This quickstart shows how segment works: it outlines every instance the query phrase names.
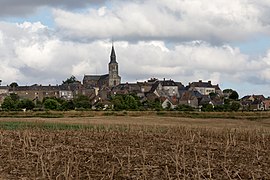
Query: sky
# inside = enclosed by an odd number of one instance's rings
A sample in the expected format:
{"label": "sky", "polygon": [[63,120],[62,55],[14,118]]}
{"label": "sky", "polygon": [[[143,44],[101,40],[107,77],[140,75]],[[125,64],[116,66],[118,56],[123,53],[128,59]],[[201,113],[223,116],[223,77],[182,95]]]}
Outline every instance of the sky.
{"label": "sky", "polygon": [[56,0],[52,1],[42,0],[0,0],[0,77],[3,86],[14,82],[23,85],[41,84],[45,85],[52,84],[59,84],[72,75],[82,81],[84,74],[106,74],[108,70],[108,63],[113,39],[122,82],[130,82],[143,81],[153,77],[171,79],[184,84],[200,80],[207,81],[211,80],[213,84],[219,84],[222,89],[230,88],[235,90],[242,96],[249,94],[264,94],[267,98],[270,94],[270,0],[264,0],[139,0],[86,0],[82,1],[68,0]]}

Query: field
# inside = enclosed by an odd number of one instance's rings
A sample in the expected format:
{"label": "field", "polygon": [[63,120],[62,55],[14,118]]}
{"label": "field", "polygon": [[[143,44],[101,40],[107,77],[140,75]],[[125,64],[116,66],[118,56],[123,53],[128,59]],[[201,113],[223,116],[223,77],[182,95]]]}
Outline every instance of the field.
{"label": "field", "polygon": [[233,118],[220,118],[212,117],[196,118],[160,115],[142,115],[138,113],[134,115],[116,115],[112,114],[83,117],[69,117],[65,116],[61,118],[21,117],[8,117],[0,119],[0,179],[270,179],[270,119],[262,118],[265,114],[257,118],[244,118],[240,115]]}

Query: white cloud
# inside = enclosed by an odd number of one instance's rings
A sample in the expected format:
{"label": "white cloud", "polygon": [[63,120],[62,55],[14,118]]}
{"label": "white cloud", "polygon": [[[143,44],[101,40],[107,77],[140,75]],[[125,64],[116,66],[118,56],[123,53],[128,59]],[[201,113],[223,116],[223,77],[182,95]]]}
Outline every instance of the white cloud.
{"label": "white cloud", "polygon": [[[123,82],[147,79],[153,77],[164,78],[171,78],[186,84],[191,81],[204,80],[211,80],[215,83],[248,83],[258,85],[270,82],[270,52],[263,57],[252,59],[247,55],[243,54],[240,50],[227,44],[219,46],[215,46],[203,41],[194,41],[172,44],[170,48],[162,41],[140,41],[136,43],[130,43],[126,41],[119,41],[115,42],[116,53],[119,64],[120,74],[123,78]],[[107,71],[111,47],[111,42],[108,40],[96,40],[88,43],[65,41],[58,37],[49,29],[40,23],[26,23],[20,24],[0,23],[0,57],[2,65],[0,69],[2,76],[3,84],[9,84],[15,80],[21,85],[25,84],[30,85],[35,83],[42,84],[55,84],[60,83],[69,76],[74,75],[81,80],[84,74],[105,74]]]}
{"label": "white cloud", "polygon": [[100,0],[86,0],[80,1],[68,0],[62,1],[64,0],[55,0],[51,1],[45,0],[0,0],[0,5],[1,3],[0,10],[0,16],[25,16],[36,12],[39,8],[47,6],[48,7],[59,7],[67,9],[75,9],[84,7],[90,5],[97,4],[101,4],[105,2],[106,1]]}
{"label": "white cloud", "polygon": [[149,0],[147,1],[118,1],[109,8],[103,7],[98,9],[90,8],[87,13],[82,13],[70,12],[59,9],[54,9],[54,14],[56,25],[64,36],[82,39],[103,38],[108,38],[115,37],[119,39],[142,40],[148,39],[155,40],[163,39],[164,40],[172,40],[177,41],[182,40],[186,41],[195,40],[201,40],[221,43],[235,41],[242,41],[259,33],[265,33],[269,32],[269,27],[270,23],[266,14],[270,9],[270,5],[262,8],[262,4],[267,3],[258,3],[253,0],[236,0],[229,3],[227,0],[212,1],[208,0],[191,0],[187,1],[163,0],[159,1]]}

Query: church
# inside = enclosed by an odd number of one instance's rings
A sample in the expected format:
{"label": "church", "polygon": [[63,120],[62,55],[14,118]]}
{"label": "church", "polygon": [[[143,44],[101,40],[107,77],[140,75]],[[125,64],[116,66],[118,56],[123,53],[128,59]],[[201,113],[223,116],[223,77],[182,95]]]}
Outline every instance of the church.
{"label": "church", "polygon": [[114,45],[112,45],[112,48],[110,57],[110,61],[108,65],[108,69],[109,73],[108,74],[100,75],[84,75],[83,82],[84,87],[88,88],[92,88],[96,87],[100,88],[107,87],[113,87],[119,85],[121,82],[121,77],[119,76],[118,69],[118,64],[116,60],[116,54],[114,49]]}

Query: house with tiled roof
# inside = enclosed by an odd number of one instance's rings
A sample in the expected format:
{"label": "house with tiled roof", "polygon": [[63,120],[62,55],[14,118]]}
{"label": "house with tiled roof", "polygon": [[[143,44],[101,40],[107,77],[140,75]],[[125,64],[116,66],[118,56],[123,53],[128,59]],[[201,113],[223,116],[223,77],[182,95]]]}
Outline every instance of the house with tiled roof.
{"label": "house with tiled roof", "polygon": [[269,103],[268,102],[264,96],[262,95],[248,95],[244,96],[244,97],[240,99],[240,103],[242,107],[243,110],[255,110],[253,111],[260,110],[265,110],[268,108],[265,105],[265,103]]}
{"label": "house with tiled roof", "polygon": [[46,86],[34,84],[35,85],[28,86],[24,86],[10,87],[10,91],[8,92],[17,94],[19,97],[23,99],[38,100],[42,101],[44,98],[49,97],[54,97],[58,98],[60,97],[59,95],[60,87],[58,86],[52,86],[50,85]]}
{"label": "house with tiled roof", "polygon": [[184,91],[179,99],[179,104],[182,105],[186,105],[196,108],[199,106],[199,98],[201,97],[196,96],[195,92],[191,91],[185,91],[185,93]]}
{"label": "house with tiled roof", "polygon": [[188,83],[190,84],[187,87],[187,88],[189,91],[193,91],[195,90],[199,92],[203,95],[209,95],[211,93],[222,93],[222,91],[220,89],[218,84],[216,85],[212,85],[211,81],[205,82],[204,82],[201,80],[200,80],[197,82]]}

